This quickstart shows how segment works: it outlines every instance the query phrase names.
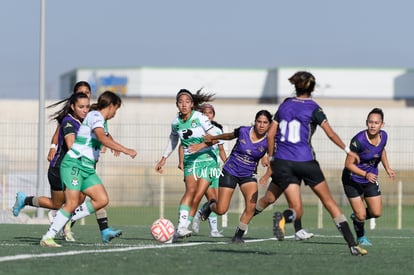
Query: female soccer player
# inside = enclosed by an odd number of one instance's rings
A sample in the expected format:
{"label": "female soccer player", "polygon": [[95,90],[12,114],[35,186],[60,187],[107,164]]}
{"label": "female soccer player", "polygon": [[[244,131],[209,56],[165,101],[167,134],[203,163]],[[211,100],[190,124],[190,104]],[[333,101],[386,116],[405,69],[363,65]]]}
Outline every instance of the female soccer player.
{"label": "female soccer player", "polygon": [[229,207],[232,196],[238,184],[245,200],[245,208],[242,214],[232,242],[237,243],[244,243],[243,237],[254,214],[258,195],[258,190],[256,170],[259,161],[267,153],[267,134],[272,118],[271,114],[265,110],[261,110],[256,114],[254,126],[242,126],[229,133],[213,136],[206,135],[205,142],[211,142],[214,140],[230,140],[237,138],[236,143],[223,167],[219,180],[219,189],[218,200],[212,199],[202,207],[201,219],[206,220],[212,211],[220,215],[225,214]]}
{"label": "female soccer player", "polygon": [[[283,191],[289,204],[300,218],[303,211],[301,197],[300,186],[302,179],[319,198],[330,214],[334,222],[346,241],[352,255],[364,255],[368,252],[357,245],[346,218],[331,195],[329,188],[319,164],[315,158],[315,153],[311,144],[311,139],[318,125],[322,128],[329,139],[348,154],[353,156],[358,163],[358,155],[350,150],[333,130],[320,106],[311,98],[311,94],[314,90],[316,83],[314,76],[310,73],[305,71],[299,71],[289,78],[290,83],[295,86],[296,96],[288,98],[280,105],[274,117],[268,136],[269,153],[275,159],[271,162],[272,174],[272,184],[277,184]],[[279,212],[275,212],[274,217],[274,234],[279,241],[284,239],[284,227],[286,218]]]}
{"label": "female soccer player", "polygon": [[[13,215],[18,216],[21,210],[27,205],[35,207],[40,207],[52,209],[49,213],[49,219],[52,221],[57,209],[61,207],[65,201],[64,188],[62,185],[60,174],[60,165],[63,158],[74,142],[76,135],[81,123],[87,114],[74,116],[74,113],[78,110],[85,107],[75,105],[76,98],[87,98],[87,104],[88,112],[90,106],[91,88],[88,82],[84,81],[79,81],[74,86],[71,98],[64,99],[49,106],[46,108],[52,108],[64,103],[64,106],[60,110],[52,114],[52,118],[57,121],[57,125],[52,141],[47,158],[50,162],[48,170],[48,180],[50,185],[51,193],[50,198],[42,196],[28,196],[23,192],[16,193],[16,201],[13,208]],[[107,243],[112,239],[121,235],[123,231],[109,227],[108,217],[105,207],[95,213],[103,242]],[[66,241],[75,242],[71,229],[73,223],[67,223],[64,228],[62,233]],[[59,127],[64,121],[65,129]],[[79,93],[84,96],[74,96]]]}
{"label": "female soccer player", "polygon": [[[225,162],[227,158],[226,153],[223,146],[224,142],[220,140],[217,144],[213,145],[213,149],[217,157],[217,165],[216,172],[212,178],[212,182],[208,188],[205,195],[207,200],[208,201],[212,199],[217,199],[218,195],[219,179],[220,172],[221,170],[220,165],[220,161]],[[200,106],[199,109],[203,114],[207,116],[215,128],[216,130],[216,134],[218,135],[223,133],[223,126],[218,123],[214,120],[215,116],[215,110],[213,105],[206,103]],[[210,230],[210,237],[217,238],[224,237],[218,229],[218,219],[217,214],[213,212],[208,218]],[[198,233],[199,231],[200,218],[201,210],[199,209],[194,217],[192,224],[192,229],[194,233]],[[181,154],[180,155],[180,159],[182,159]]]}
{"label": "female soccer player", "polygon": [[[350,150],[358,154],[360,161],[358,164],[352,155],[347,155],[345,162],[345,167],[343,170],[342,178],[343,188],[353,210],[352,218],[355,231],[357,236],[357,240],[360,245],[372,245],[365,235],[364,224],[366,219],[381,217],[382,211],[382,198],[379,184],[377,180],[378,174],[378,165],[381,161],[386,171],[391,180],[395,177],[395,172],[389,165],[385,148],[388,137],[387,133],[382,129],[384,125],[384,115],[382,109],[375,108],[369,112],[366,122],[367,129],[360,132],[353,137],[350,143]],[[367,206],[365,208],[364,200]]]}
{"label": "female soccer player", "polygon": [[[41,246],[52,247],[61,247],[54,240],[55,236],[64,226],[70,220],[75,221],[91,214],[104,207],[109,203],[109,199],[101,180],[96,173],[96,165],[102,146],[112,149],[117,157],[121,152],[134,158],[137,154],[134,149],[127,148],[113,140],[107,129],[107,121],[113,118],[121,104],[121,98],[113,92],[107,91],[99,96],[97,103],[91,106],[92,111],[90,111],[82,123],[80,127],[74,143],[65,156],[61,164],[60,173],[62,181],[66,188],[65,193],[66,198],[65,203],[58,211],[49,229],[40,241]],[[81,192],[91,198],[80,205]]]}
{"label": "female soccer player", "polygon": [[171,131],[167,147],[161,159],[155,166],[155,171],[159,173],[163,173],[163,167],[166,161],[178,144],[178,140],[180,140],[184,150],[184,166],[185,192],[180,201],[179,210],[179,220],[175,237],[180,238],[191,236],[192,232],[188,228],[197,210],[199,204],[212,180],[213,172],[217,166],[217,157],[210,146],[194,153],[189,150],[189,145],[194,144],[203,143],[203,136],[207,133],[214,135],[216,134],[213,126],[208,118],[200,112],[195,110],[201,103],[210,101],[214,95],[208,94],[203,94],[199,90],[195,95],[185,89],[181,89],[176,96],[176,105],[179,111],[178,115],[173,121],[171,125]]}

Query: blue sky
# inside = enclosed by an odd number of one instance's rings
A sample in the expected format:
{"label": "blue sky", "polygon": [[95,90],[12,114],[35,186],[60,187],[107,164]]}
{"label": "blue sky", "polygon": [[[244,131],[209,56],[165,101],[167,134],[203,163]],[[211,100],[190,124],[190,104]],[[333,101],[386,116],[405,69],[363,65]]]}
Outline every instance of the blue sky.
{"label": "blue sky", "polygon": [[[356,0],[340,1],[320,0],[308,1],[304,0],[290,1],[264,0],[212,0],[208,1],[186,0],[165,1],[157,0],[73,0],[69,1],[55,0],[46,0],[46,98],[57,98],[60,75],[78,67],[199,67],[242,68],[270,68],[284,66],[319,67],[393,67],[414,68],[414,45],[413,18],[414,1],[408,0],[381,1],[375,0]],[[0,48],[0,98],[39,98],[39,64],[40,0],[3,0],[0,11],[0,33],[2,44]]]}

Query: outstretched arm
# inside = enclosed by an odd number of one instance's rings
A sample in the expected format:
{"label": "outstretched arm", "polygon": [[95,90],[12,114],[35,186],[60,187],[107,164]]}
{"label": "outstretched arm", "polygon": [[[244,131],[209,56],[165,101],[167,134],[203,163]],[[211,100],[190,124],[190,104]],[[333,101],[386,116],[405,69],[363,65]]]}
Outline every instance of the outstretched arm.
{"label": "outstretched arm", "polygon": [[322,121],[321,127],[330,140],[340,148],[345,151],[347,155],[352,155],[355,159],[358,164],[360,161],[360,159],[357,153],[351,151],[344,143],[341,138],[337,135],[331,127],[328,121],[326,119],[323,123]]}
{"label": "outstretched arm", "polygon": [[235,138],[234,132],[230,132],[232,133],[225,133],[218,135],[212,135],[208,134],[204,136],[204,140],[206,143],[210,143],[214,141],[221,140],[231,140]]}
{"label": "outstretched arm", "polygon": [[138,154],[137,153],[134,149],[127,148],[117,142],[110,137],[107,136],[103,128],[98,127],[100,128],[96,128],[93,130],[97,138],[101,144],[111,149],[111,150],[118,151],[130,156],[132,158],[136,158],[134,157]]}

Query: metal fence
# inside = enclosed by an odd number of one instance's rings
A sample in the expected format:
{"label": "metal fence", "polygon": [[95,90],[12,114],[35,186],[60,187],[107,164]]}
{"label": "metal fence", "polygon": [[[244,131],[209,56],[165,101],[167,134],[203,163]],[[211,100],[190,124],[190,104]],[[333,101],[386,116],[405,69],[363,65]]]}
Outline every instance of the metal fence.
{"label": "metal fence", "polygon": [[[126,156],[114,157],[109,150],[101,157],[97,169],[108,191],[111,201],[111,206],[159,206],[160,192],[160,184],[163,183],[165,188],[165,206],[176,206],[184,191],[183,174],[177,167],[178,163],[177,152],[173,153],[167,161],[163,175],[155,173],[154,166],[162,154],[167,143],[170,128],[168,124],[109,124],[109,131],[115,139],[126,146],[134,148],[139,152],[134,160]],[[49,189],[47,179],[44,186],[37,186],[37,155],[38,125],[33,123],[0,123],[0,196],[2,209],[11,208],[14,202],[16,191],[22,191],[34,195],[49,195]],[[386,148],[391,166],[397,173],[397,178],[392,182],[386,175],[385,171],[381,166],[379,181],[383,191],[383,199],[384,205],[394,205],[399,204],[397,182],[402,182],[403,193],[402,202],[405,206],[414,204],[413,170],[414,158],[414,146],[412,140],[414,133],[414,127],[389,127],[384,129],[389,135],[389,140]],[[348,204],[343,194],[340,178],[345,158],[344,152],[335,146],[324,134],[322,130],[318,129],[313,139],[313,145],[334,197],[341,204]],[[361,128],[348,126],[344,127],[334,126],[334,130],[343,138],[344,142],[348,144],[350,140]],[[304,204],[317,204],[317,197],[306,187],[302,187]],[[54,131],[55,125],[51,123],[46,125],[46,133],[45,148],[49,147],[50,138]],[[237,209],[241,201],[237,193],[233,200],[231,209]],[[225,148],[229,153],[235,141],[226,142]],[[229,131],[241,125],[225,125],[225,131]],[[44,154],[45,167],[49,166],[46,160],[47,150]],[[262,195],[266,188],[260,187],[259,191]],[[259,175],[264,172],[263,168],[259,168]],[[43,171],[45,179],[47,171]]]}

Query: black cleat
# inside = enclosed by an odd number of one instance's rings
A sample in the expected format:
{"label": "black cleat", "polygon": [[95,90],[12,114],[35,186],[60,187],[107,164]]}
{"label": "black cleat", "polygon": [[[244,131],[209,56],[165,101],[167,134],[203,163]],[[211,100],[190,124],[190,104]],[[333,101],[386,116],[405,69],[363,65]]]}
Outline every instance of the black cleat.
{"label": "black cleat", "polygon": [[232,243],[239,244],[244,243],[244,241],[241,237],[235,236],[232,238]]}
{"label": "black cleat", "polygon": [[274,235],[278,241],[282,241],[284,240],[285,230],[284,225],[285,227],[285,219],[282,213],[280,212],[275,212],[273,216],[273,231]]}
{"label": "black cleat", "polygon": [[207,220],[212,211],[210,207],[212,204],[216,203],[216,200],[214,199],[212,199],[205,204],[204,204],[200,210],[201,212],[200,219],[203,221]]}

